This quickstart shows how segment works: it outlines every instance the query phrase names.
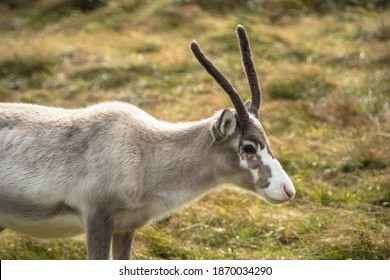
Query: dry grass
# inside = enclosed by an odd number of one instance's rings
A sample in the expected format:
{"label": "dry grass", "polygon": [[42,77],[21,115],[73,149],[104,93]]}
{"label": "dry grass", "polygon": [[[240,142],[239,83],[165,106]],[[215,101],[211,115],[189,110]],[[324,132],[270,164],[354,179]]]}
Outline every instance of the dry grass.
{"label": "dry grass", "polygon": [[[133,255],[139,259],[390,259],[390,222],[389,218],[390,196],[390,130],[389,9],[364,5],[360,7],[343,6],[339,12],[331,8],[336,1],[323,1],[330,5],[319,11],[310,6],[302,6],[305,1],[270,1],[268,5],[261,6],[262,1],[168,1],[112,0],[104,7],[85,13],[76,8],[71,1],[43,0],[13,8],[0,3],[0,102],[25,102],[72,108],[109,100],[118,100],[135,104],[157,117],[172,121],[193,120],[207,116],[216,110],[231,106],[228,99],[196,62],[187,46],[195,37],[217,65],[232,79],[243,96],[248,97],[247,85],[241,67],[234,31],[237,22],[246,26],[251,36],[254,55],[264,91],[264,105],[261,112],[261,120],[270,138],[273,150],[291,176],[298,190],[297,198],[291,203],[272,207],[247,194],[238,194],[230,189],[222,189],[208,195],[200,201],[165,220],[139,231],[135,241]],[[6,231],[0,234],[0,259],[83,259],[86,255],[82,238],[67,240],[41,241]]]}

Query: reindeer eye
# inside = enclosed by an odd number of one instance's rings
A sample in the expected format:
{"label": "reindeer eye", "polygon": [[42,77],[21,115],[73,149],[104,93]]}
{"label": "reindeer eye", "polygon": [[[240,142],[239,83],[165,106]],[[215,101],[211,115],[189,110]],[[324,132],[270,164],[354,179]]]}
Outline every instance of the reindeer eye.
{"label": "reindeer eye", "polygon": [[253,145],[251,144],[247,144],[243,146],[243,151],[246,153],[255,153],[256,151]]}

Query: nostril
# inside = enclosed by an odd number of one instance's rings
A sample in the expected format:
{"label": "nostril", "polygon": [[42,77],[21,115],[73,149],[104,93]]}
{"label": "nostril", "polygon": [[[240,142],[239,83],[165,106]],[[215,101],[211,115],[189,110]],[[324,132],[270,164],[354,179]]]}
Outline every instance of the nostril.
{"label": "nostril", "polygon": [[295,189],[293,187],[289,187],[287,184],[283,183],[282,186],[283,190],[287,196],[291,199],[295,196]]}

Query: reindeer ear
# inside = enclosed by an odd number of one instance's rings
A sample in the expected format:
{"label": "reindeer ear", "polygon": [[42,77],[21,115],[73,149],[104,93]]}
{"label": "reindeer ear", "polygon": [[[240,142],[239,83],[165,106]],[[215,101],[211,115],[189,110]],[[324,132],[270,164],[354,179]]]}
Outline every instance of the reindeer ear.
{"label": "reindeer ear", "polygon": [[250,111],[251,105],[251,101],[248,99],[244,104],[244,105],[248,112]]}
{"label": "reindeer ear", "polygon": [[230,136],[235,132],[237,125],[236,117],[235,117],[233,112],[229,109],[225,109],[221,114],[217,120],[214,127],[214,131],[216,139],[221,138],[229,137]]}
{"label": "reindeer ear", "polygon": [[247,100],[244,105],[248,112],[252,113],[256,118],[259,118],[259,113],[256,109],[256,108],[253,107],[252,104],[251,100]]}

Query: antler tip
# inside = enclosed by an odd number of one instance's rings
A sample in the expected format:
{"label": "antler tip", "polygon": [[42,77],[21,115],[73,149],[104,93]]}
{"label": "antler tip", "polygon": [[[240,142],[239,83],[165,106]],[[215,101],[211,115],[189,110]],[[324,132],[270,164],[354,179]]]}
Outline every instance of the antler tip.
{"label": "antler tip", "polygon": [[237,32],[243,32],[244,31],[245,33],[245,29],[243,25],[239,24],[238,23],[236,28]]}
{"label": "antler tip", "polygon": [[192,40],[191,44],[190,45],[191,50],[193,50],[193,51],[197,49],[199,49],[199,45],[197,41],[196,40]]}

